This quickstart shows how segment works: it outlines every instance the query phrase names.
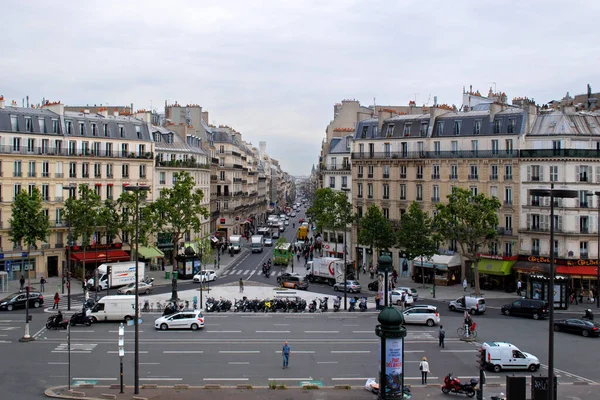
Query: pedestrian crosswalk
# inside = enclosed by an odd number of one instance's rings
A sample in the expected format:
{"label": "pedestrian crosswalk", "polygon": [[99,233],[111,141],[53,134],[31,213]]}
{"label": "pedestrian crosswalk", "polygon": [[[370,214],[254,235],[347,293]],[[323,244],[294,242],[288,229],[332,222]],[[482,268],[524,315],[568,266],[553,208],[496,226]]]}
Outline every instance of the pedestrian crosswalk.
{"label": "pedestrian crosswalk", "polygon": [[[227,276],[232,276],[237,275],[241,276],[251,274],[249,273],[255,272],[255,273],[259,270],[255,269],[233,269],[229,270],[225,270],[217,274],[222,277]],[[279,271],[272,271],[271,274],[273,276],[281,276],[285,271],[286,270],[281,270]]]}

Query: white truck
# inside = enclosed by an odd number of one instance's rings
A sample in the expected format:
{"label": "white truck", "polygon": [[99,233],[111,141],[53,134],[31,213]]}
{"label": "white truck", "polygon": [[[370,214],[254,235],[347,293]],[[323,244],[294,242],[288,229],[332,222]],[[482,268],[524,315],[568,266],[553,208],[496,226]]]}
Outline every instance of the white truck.
{"label": "white truck", "polygon": [[[98,284],[95,285],[94,278],[89,279],[86,287],[101,291],[108,289],[110,283],[110,288],[123,286],[135,282],[135,261],[129,261],[127,262],[122,262],[101,264],[97,269],[98,280]],[[138,278],[141,282],[145,277],[145,263],[141,262],[138,262]],[[108,270],[107,266],[111,266],[110,281],[109,279]]]}
{"label": "white truck", "polygon": [[321,258],[315,258],[307,263],[306,270],[307,268],[307,279],[311,282],[321,282],[328,283],[331,287],[336,283],[344,282],[344,264],[342,259],[330,257],[323,257]]}
{"label": "white truck", "polygon": [[135,315],[135,295],[108,295],[110,296],[105,296],[98,300],[92,309],[89,315],[93,320],[94,322],[105,321],[127,321],[133,319]]}
{"label": "white truck", "polygon": [[251,238],[251,247],[252,253],[258,252],[261,253],[263,252],[264,242],[263,236],[261,235],[253,235]]}
{"label": "white truck", "polygon": [[235,253],[239,253],[241,250],[241,244],[242,236],[240,235],[232,235],[230,236],[230,240],[231,246],[232,246]]}

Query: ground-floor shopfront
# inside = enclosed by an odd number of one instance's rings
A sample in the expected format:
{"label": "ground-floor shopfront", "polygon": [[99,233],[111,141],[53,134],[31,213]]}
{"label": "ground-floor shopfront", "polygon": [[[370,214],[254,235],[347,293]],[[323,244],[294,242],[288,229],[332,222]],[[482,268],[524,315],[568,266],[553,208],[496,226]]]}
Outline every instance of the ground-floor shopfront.
{"label": "ground-floor shopfront", "polygon": [[[490,255],[483,255],[479,260],[478,267],[480,288],[486,290],[502,290],[511,292],[516,290],[516,280],[513,274],[512,269],[518,259],[518,256],[506,257]],[[467,266],[469,273],[468,281],[474,286],[474,263],[467,261]]]}
{"label": "ground-floor shopfront", "polygon": [[445,286],[450,286],[460,282],[461,258],[457,252],[452,254],[442,255],[436,254],[429,258],[416,257],[413,261],[413,266],[412,277],[415,282],[422,283],[424,278],[425,283],[433,283],[434,278],[436,285]]}

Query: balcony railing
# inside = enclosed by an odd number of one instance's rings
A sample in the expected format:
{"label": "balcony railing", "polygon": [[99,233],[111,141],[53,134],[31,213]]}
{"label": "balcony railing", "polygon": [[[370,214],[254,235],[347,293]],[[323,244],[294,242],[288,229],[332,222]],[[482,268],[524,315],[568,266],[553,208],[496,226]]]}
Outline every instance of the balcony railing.
{"label": "balcony railing", "polygon": [[17,147],[5,145],[0,147],[0,153],[5,154],[43,155],[48,156],[78,156],[82,157],[86,156],[97,157],[121,158],[153,159],[153,152],[121,152],[94,150],[82,150],[74,151],[67,148],[52,148],[34,147],[30,149],[21,146]]}
{"label": "balcony railing", "polygon": [[367,177],[371,179],[373,178],[373,174],[368,174]]}
{"label": "balcony railing", "polygon": [[402,179],[406,179],[407,174],[400,174],[400,178]]}
{"label": "balcony railing", "polygon": [[591,233],[589,231],[589,227],[580,227],[580,233],[585,234]]}
{"label": "balcony railing", "polygon": [[491,174],[489,179],[492,181],[498,180],[498,175],[496,174]]}
{"label": "balcony railing", "polygon": [[513,205],[513,201],[511,200],[506,200],[503,202],[504,206],[511,206]]}
{"label": "balcony railing", "polygon": [[20,171],[16,171],[13,173],[13,177],[22,177],[22,172]]}
{"label": "balcony railing", "polygon": [[531,254],[535,256],[539,256],[540,254],[540,250],[535,248],[531,250]]}
{"label": "balcony railing", "polygon": [[432,197],[431,200],[433,203],[437,203],[440,202],[440,198],[438,197]]}
{"label": "balcony railing", "polygon": [[363,174],[362,173],[358,173],[360,174],[357,174],[357,178],[363,178]]}
{"label": "balcony railing", "polygon": [[323,165],[321,169],[325,171],[335,171],[337,170],[348,171],[352,168],[351,167],[350,165],[345,165],[341,164],[343,165]]}
{"label": "balcony railing", "polygon": [[440,178],[440,174],[432,174],[431,177],[431,179],[435,180],[439,180]]}
{"label": "balcony railing", "polygon": [[580,202],[580,203],[579,207],[582,208],[587,208],[589,207],[589,203],[587,202]]}
{"label": "balcony railing", "polygon": [[62,248],[64,247],[64,243],[60,242],[56,242],[58,243],[55,243],[54,247],[57,248]]}
{"label": "balcony railing", "polygon": [[[365,159],[369,158],[382,159],[440,159],[473,158],[477,159],[488,158],[519,158],[519,150],[515,150],[493,151],[488,151],[422,151],[404,152],[400,151],[396,152],[384,152],[362,153],[352,153],[351,155],[352,159]],[[597,154],[595,157],[600,157],[600,150]]]}
{"label": "balcony railing", "polygon": [[583,259],[587,259],[589,258],[589,254],[588,252],[584,252],[580,251],[580,258]]}
{"label": "balcony railing", "polygon": [[390,175],[388,174],[383,174],[383,179],[389,179],[390,177]]}
{"label": "balcony railing", "polygon": [[423,179],[423,174],[417,174],[416,177],[416,179],[421,180]]}
{"label": "balcony railing", "polygon": [[46,171],[43,171],[41,174],[42,177],[48,178],[50,175],[50,173]]}
{"label": "balcony railing", "polygon": [[513,230],[512,229],[508,229],[504,227],[499,227],[497,231],[499,235],[509,236],[513,236],[512,235]]}
{"label": "balcony railing", "polygon": [[511,180],[513,179],[513,175],[511,174],[505,174],[504,176],[504,180]]}
{"label": "balcony railing", "polygon": [[450,180],[458,180],[458,175],[456,174],[450,174],[449,177]]}
{"label": "balcony railing", "polygon": [[477,180],[479,179],[478,174],[469,174],[468,177],[469,180]]}
{"label": "balcony railing", "polygon": [[63,178],[64,174],[62,173],[56,173],[54,174],[55,178]]}

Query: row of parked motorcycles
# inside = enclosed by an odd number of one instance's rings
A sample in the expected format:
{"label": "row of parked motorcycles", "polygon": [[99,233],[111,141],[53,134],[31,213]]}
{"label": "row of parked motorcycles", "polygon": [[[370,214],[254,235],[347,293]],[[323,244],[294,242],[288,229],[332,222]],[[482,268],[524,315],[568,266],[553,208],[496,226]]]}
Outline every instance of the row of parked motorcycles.
{"label": "row of parked motorcycles", "polygon": [[232,309],[232,302],[228,300],[221,298],[218,300],[212,297],[208,297],[205,304],[205,308],[207,312],[226,312]]}
{"label": "row of parked motorcycles", "polygon": [[[211,297],[206,300],[206,312],[226,312],[231,310],[233,305],[233,312],[307,312],[311,313],[316,312],[324,312],[328,310],[329,297],[316,298],[308,302],[300,297],[288,298],[262,299],[249,299],[245,296],[241,299],[234,299],[234,302],[221,298],[217,300]],[[348,311],[355,311],[357,306],[360,311],[367,311],[367,298],[352,297],[349,302],[350,306]],[[341,309],[342,296],[336,296],[333,300],[333,311],[336,312]]]}

